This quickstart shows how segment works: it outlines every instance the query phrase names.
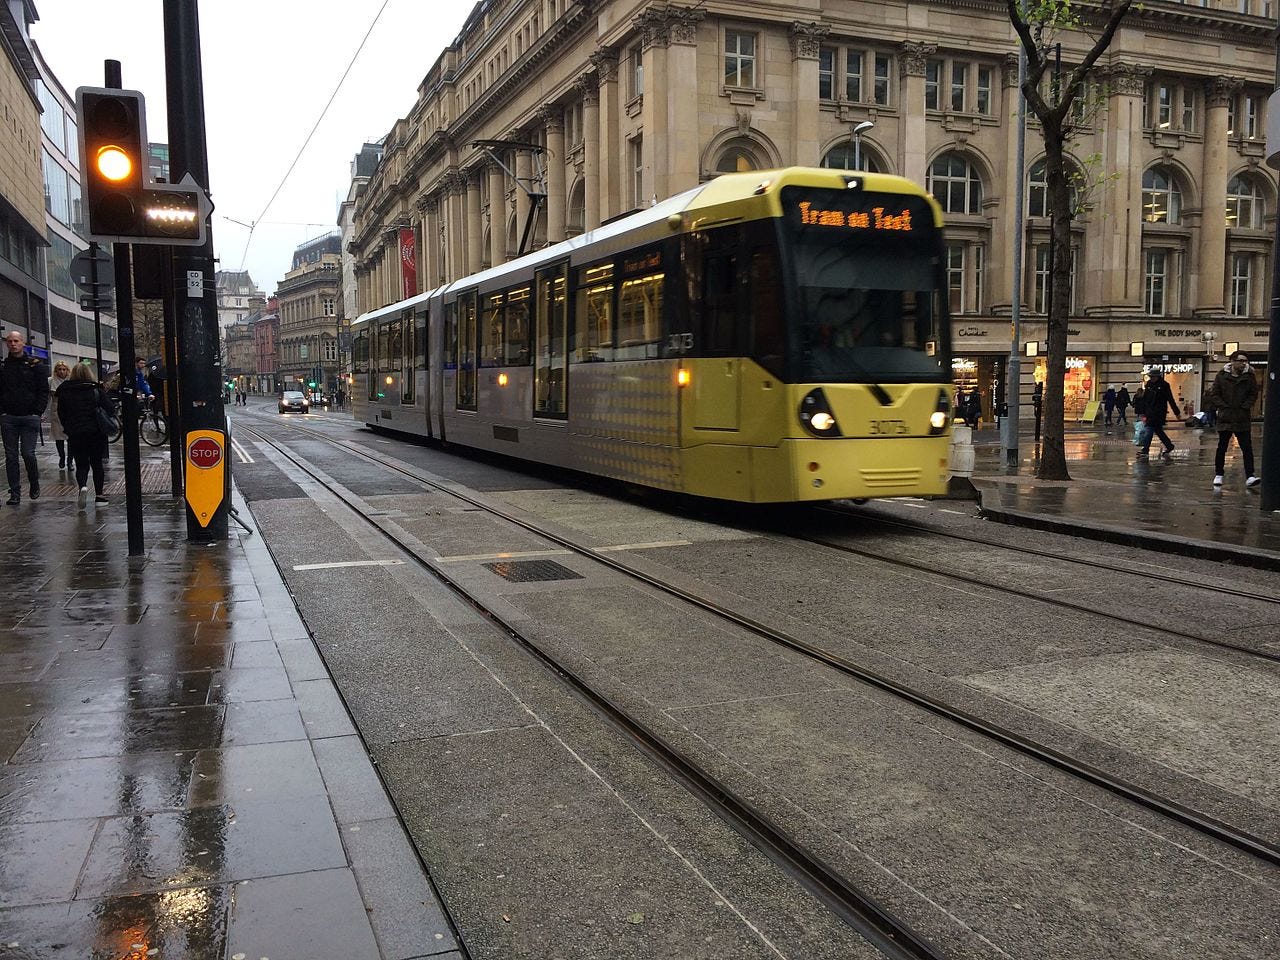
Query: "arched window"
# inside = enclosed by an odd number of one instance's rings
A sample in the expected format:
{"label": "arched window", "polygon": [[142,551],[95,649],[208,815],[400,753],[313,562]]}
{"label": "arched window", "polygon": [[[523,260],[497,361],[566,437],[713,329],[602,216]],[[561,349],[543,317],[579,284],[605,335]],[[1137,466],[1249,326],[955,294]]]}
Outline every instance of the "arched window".
{"label": "arched window", "polygon": [[[1042,159],[1032,165],[1028,175],[1027,215],[1033,217],[1047,217],[1051,215],[1048,197],[1047,168],[1046,161]],[[1077,183],[1072,180],[1077,169],[1067,161],[1066,165],[1069,193],[1073,210],[1075,209],[1077,198]]]}
{"label": "arched window", "polygon": [[1181,204],[1181,193],[1171,173],[1163,168],[1155,167],[1146,171],[1143,177],[1143,219],[1148,223],[1161,223],[1176,224],[1180,222]]}
{"label": "arched window", "polygon": [[958,214],[977,214],[981,213],[982,193],[982,183],[977,171],[967,158],[957,153],[947,153],[937,158],[929,168],[928,188],[941,205],[944,212]]}
{"label": "arched window", "polygon": [[566,232],[571,236],[582,233],[585,228],[585,181],[580,180],[575,184],[570,193],[568,203],[568,212],[566,226]]}
{"label": "arched window", "polygon": [[1261,187],[1251,179],[1243,176],[1236,176],[1228,184],[1227,193],[1226,224],[1228,228],[1243,229],[1262,229],[1265,213],[1264,201]]}
{"label": "arched window", "polygon": [[865,143],[860,145],[860,158],[861,168],[855,161],[855,150],[853,142],[849,140],[837,144],[830,149],[823,158],[821,166],[828,168],[851,170],[860,169],[866,172],[877,173],[883,172],[881,167],[875,156],[870,153]]}
{"label": "arched window", "polygon": [[766,168],[767,163],[763,162],[753,144],[745,138],[735,138],[727,143],[722,147],[714,169],[718,173],[727,173],[744,172]]}

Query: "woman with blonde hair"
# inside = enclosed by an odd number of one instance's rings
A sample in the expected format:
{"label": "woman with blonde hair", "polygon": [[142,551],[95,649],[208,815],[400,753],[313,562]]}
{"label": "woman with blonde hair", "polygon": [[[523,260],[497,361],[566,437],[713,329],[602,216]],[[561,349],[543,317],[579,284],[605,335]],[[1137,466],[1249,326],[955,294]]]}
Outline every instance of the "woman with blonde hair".
{"label": "woman with blonde hair", "polygon": [[52,374],[49,379],[50,409],[50,434],[55,443],[59,458],[59,469],[72,469],[73,465],[69,459],[67,453],[66,434],[63,428],[58,412],[56,396],[57,390],[70,379],[70,367],[66,362],[59,360],[55,365]]}
{"label": "woman with blonde hair", "polygon": [[114,408],[87,364],[77,364],[69,381],[60,387],[57,399],[58,412],[69,440],[69,447],[76,464],[76,481],[79,488],[79,503],[83,506],[87,498],[87,482],[89,473],[92,468],[97,503],[105,503],[103,453],[107,445],[107,434],[98,413],[100,409],[111,416],[115,415]]}

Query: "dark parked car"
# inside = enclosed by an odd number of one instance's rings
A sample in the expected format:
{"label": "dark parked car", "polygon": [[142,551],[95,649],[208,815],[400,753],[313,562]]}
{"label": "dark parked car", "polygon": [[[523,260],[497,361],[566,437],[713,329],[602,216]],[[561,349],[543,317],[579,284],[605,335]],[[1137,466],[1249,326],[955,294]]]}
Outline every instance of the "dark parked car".
{"label": "dark parked car", "polygon": [[301,391],[284,391],[281,396],[278,402],[278,411],[282,414],[288,411],[295,411],[305,413],[309,411],[309,402]]}

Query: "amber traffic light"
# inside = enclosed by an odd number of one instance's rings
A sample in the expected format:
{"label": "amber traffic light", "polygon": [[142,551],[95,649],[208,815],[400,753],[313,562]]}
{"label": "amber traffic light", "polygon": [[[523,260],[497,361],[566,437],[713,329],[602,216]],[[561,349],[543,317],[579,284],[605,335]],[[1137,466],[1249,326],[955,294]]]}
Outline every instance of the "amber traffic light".
{"label": "amber traffic light", "polygon": [[83,185],[87,237],[94,240],[154,244],[200,245],[205,241],[207,220],[212,207],[204,190],[188,177],[178,184],[154,183],[149,176],[144,98],[140,91],[81,87],[76,92],[81,151],[84,164]]}

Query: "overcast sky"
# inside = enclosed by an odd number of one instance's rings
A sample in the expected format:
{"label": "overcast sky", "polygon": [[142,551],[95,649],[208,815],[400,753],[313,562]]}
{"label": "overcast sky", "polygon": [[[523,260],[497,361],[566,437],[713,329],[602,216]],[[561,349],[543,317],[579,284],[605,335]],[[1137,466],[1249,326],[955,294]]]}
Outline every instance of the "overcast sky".
{"label": "overcast sky", "polygon": [[[445,46],[455,39],[475,0],[346,0],[340,3],[305,3],[298,0],[207,0],[199,5],[215,251],[221,269],[248,269],[258,287],[270,295],[289,268],[295,246],[337,228],[337,205],[347,194],[351,161],[364,142],[381,138],[415,103],[417,86]],[[147,99],[148,139],[166,141],[162,0],[35,0],[39,18],[30,31],[53,71],[71,96],[78,86],[102,86],[104,59],[121,60],[123,87],[141,90]],[[381,15],[319,128],[287,181],[284,176],[381,8]],[[250,230],[230,220],[259,223],[245,252]],[[264,216],[262,211],[283,179],[285,185]]]}

